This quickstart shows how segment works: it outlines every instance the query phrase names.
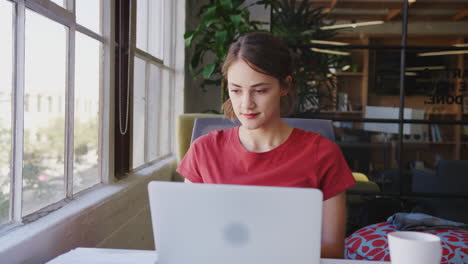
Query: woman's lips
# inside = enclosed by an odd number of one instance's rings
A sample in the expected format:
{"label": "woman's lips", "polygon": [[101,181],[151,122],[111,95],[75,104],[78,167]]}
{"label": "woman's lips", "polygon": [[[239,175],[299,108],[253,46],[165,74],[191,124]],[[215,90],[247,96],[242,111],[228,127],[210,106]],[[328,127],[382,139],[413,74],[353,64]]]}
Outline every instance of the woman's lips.
{"label": "woman's lips", "polygon": [[244,114],[245,117],[249,119],[253,119],[254,118],[259,114],[257,113],[253,114]]}

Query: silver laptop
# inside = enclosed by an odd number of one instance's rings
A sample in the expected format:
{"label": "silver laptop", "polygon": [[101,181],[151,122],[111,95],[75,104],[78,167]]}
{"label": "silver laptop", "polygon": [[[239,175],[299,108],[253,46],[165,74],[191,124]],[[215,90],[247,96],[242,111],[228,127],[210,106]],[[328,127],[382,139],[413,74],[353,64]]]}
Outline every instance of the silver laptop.
{"label": "silver laptop", "polygon": [[156,248],[159,256],[158,264],[232,264],[286,264],[318,264],[320,260],[322,206],[322,192],[317,189],[204,184],[193,184],[170,182],[151,182],[148,187],[152,222]]}

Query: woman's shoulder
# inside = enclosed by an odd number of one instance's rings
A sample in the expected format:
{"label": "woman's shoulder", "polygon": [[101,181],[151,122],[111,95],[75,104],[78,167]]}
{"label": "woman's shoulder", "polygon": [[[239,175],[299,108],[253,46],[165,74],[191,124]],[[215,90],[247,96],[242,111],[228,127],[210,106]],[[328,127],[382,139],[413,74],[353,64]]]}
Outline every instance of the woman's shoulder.
{"label": "woman's shoulder", "polygon": [[335,142],[325,137],[320,134],[315,132],[307,131],[301,129],[295,128],[300,143],[304,142],[303,143],[314,148],[318,148],[318,150],[329,150],[333,151],[339,148]]}
{"label": "woman's shoulder", "polygon": [[210,147],[214,145],[221,145],[229,141],[235,132],[237,128],[230,128],[232,129],[216,130],[212,131],[195,139],[192,145],[194,145],[198,147]]}

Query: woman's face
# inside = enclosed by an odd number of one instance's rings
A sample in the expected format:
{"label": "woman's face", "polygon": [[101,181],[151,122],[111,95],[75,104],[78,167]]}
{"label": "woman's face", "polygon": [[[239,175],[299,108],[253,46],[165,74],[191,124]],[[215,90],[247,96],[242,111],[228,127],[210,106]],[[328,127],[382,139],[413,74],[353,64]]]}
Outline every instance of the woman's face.
{"label": "woman's face", "polygon": [[265,127],[280,120],[280,97],[287,94],[287,90],[281,89],[279,81],[275,77],[260,73],[252,69],[247,63],[238,58],[229,68],[227,74],[228,90],[235,115],[245,128],[252,130]]}

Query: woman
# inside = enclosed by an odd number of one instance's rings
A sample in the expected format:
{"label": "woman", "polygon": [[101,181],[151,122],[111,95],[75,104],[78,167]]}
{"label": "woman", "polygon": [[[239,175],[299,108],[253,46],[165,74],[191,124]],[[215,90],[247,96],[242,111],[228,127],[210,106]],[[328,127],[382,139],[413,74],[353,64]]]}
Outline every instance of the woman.
{"label": "woman", "polygon": [[281,120],[281,114],[289,113],[294,105],[295,92],[292,82],[292,61],[289,49],[280,41],[268,33],[249,33],[231,45],[222,70],[228,87],[229,98],[223,105],[224,114],[231,119],[240,121],[241,126],[231,129],[212,132],[197,139],[192,144],[177,170],[184,177],[186,182],[295,187],[320,188],[324,194],[323,211],[322,246],[321,254],[322,258],[342,258],[344,253],[345,224],[346,220],[344,191],[355,183],[354,179],[338,146],[316,133],[308,132],[288,126]]}

